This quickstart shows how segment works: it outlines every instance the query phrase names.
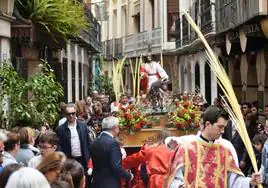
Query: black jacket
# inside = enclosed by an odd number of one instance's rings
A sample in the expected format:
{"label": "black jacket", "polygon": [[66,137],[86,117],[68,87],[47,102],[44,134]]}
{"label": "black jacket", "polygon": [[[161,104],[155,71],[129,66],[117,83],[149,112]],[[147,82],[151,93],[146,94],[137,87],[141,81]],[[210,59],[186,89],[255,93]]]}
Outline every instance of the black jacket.
{"label": "black jacket", "polygon": [[109,135],[105,133],[102,133],[100,137],[99,137],[92,143],[91,147],[91,151],[90,151],[93,164],[93,180],[91,184],[91,188],[120,188],[120,179],[123,178],[128,182],[131,178],[131,175],[122,168],[121,164],[122,160],[122,156],[119,144],[116,140]]}
{"label": "black jacket", "polygon": [[232,134],[232,121],[230,120],[227,121],[227,126],[225,128],[224,135],[223,133],[222,138],[229,140],[233,145],[235,149],[238,156],[238,160],[241,161],[243,157],[245,148],[244,144],[237,130],[234,135],[233,137]]}
{"label": "black jacket", "polygon": [[[66,121],[63,125],[59,126],[56,130],[57,135],[59,140],[58,145],[58,150],[63,152],[68,158],[72,158],[71,153],[71,135],[70,131],[68,127],[68,122]],[[77,121],[77,129],[80,141],[82,156],[84,159],[84,163],[85,161],[86,165],[90,158],[90,151],[89,153],[90,147],[90,142],[87,125],[86,124],[79,121]]]}

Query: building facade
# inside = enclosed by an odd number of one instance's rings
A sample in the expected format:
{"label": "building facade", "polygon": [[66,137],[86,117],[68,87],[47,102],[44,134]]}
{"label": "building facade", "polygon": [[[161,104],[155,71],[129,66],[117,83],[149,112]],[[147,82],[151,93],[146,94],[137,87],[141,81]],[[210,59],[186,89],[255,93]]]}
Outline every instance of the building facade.
{"label": "building facade", "polygon": [[10,54],[11,47],[10,43],[11,33],[11,22],[15,19],[13,16],[14,0],[1,0],[0,3],[0,45],[0,62],[2,62],[10,59],[11,53]]}
{"label": "building facade", "polygon": [[[103,54],[107,62],[104,67],[104,74],[112,77],[112,62],[122,58],[123,57],[127,57],[126,63],[124,69],[124,82],[126,87],[131,89],[132,84],[130,63],[135,63],[138,58],[147,56],[149,52],[154,56],[154,60],[160,62],[162,58],[164,68],[172,79],[176,80],[176,78],[172,78],[177,75],[177,71],[174,71],[176,67],[176,55],[174,55],[175,45],[175,38],[176,34],[175,32],[176,20],[179,16],[179,1],[175,0],[116,0],[112,1],[105,1],[107,13],[106,21],[102,23],[102,28]],[[172,82],[177,84],[177,81]],[[177,87],[172,88],[176,89]]]}
{"label": "building facade", "polygon": [[215,5],[215,1],[211,0],[200,0],[188,1],[180,0],[180,16],[176,23],[177,38],[176,39],[176,54],[178,55],[179,71],[180,92],[201,93],[206,101],[211,104],[213,100],[217,97],[218,93],[217,79],[214,73],[210,71],[210,67],[207,63],[206,53],[204,50],[203,44],[201,42],[197,37],[196,33],[191,27],[185,17],[183,10],[185,10],[189,13],[200,28],[205,37],[215,52],[219,57],[220,53],[220,49],[216,45],[216,26]]}
{"label": "building facade", "polygon": [[[267,13],[267,0],[194,0],[192,1],[180,0],[181,8],[187,10],[200,28],[230,77],[233,86],[239,100],[251,102],[259,100],[260,107],[267,103],[268,97],[266,89],[268,85],[266,81],[268,77],[266,72],[267,68],[266,64],[267,60]],[[217,83],[217,79],[207,63],[206,53],[203,46],[183,15],[183,10],[176,24],[177,35],[176,44],[176,52],[178,56],[181,91],[195,92],[199,90],[205,98],[210,105],[214,98],[222,94],[220,89]]]}
{"label": "building facade", "polygon": [[254,101],[258,101],[260,110],[262,110],[264,105],[268,103],[268,59],[267,60],[268,52],[268,18],[267,20],[268,12],[268,4],[267,0],[228,0],[224,1],[216,1],[217,39],[217,45],[221,50],[221,56],[223,61],[225,61],[228,66],[229,76],[232,82],[238,97],[243,101],[253,102]]}

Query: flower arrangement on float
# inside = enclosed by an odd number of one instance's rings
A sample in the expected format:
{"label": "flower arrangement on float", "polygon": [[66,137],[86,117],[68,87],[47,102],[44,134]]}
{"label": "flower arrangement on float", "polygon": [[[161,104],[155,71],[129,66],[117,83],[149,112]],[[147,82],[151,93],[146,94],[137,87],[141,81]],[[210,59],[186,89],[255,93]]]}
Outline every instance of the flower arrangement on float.
{"label": "flower arrangement on float", "polygon": [[168,114],[168,122],[166,125],[167,127],[171,127],[185,130],[194,129],[198,129],[199,127],[200,120],[201,116],[201,112],[200,109],[191,102],[189,101],[185,101],[181,100],[183,101],[176,101],[173,103],[172,104]]}
{"label": "flower arrangement on float", "polygon": [[129,105],[126,109],[122,109],[118,111],[118,115],[120,128],[123,132],[126,132],[130,134],[133,134],[143,128],[151,128],[152,126],[152,125],[149,121],[149,120],[146,116],[146,114],[141,111],[137,106],[133,105]]}

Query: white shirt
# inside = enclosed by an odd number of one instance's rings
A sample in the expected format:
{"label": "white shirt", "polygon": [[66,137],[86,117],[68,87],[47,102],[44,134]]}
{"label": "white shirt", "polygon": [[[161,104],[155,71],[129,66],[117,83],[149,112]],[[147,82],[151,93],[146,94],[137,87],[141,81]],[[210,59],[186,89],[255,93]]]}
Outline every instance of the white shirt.
{"label": "white shirt", "polygon": [[35,168],[40,164],[43,158],[41,155],[37,155],[39,156],[36,156],[31,159],[30,160],[28,164],[28,167]]}
{"label": "white shirt", "polygon": [[110,106],[111,112],[115,112],[118,111],[118,106],[116,102],[112,102]]}
{"label": "white shirt", "polygon": [[69,131],[70,129],[71,137],[71,153],[72,157],[81,157],[82,155],[80,141],[79,136],[77,130],[77,125],[76,123],[73,125],[68,125]]}

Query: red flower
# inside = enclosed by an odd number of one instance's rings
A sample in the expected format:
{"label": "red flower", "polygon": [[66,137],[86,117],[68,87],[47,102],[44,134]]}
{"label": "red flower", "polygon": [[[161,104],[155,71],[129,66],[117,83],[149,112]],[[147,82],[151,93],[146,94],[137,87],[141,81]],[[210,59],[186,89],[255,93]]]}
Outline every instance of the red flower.
{"label": "red flower", "polygon": [[137,131],[138,130],[142,128],[142,124],[143,123],[139,122],[138,123],[134,125],[134,127]]}
{"label": "red flower", "polygon": [[129,120],[133,118],[133,115],[131,114],[125,114],[126,119]]}
{"label": "red flower", "polygon": [[177,116],[179,117],[183,117],[184,114],[186,114],[182,111],[178,111]]}
{"label": "red flower", "polygon": [[188,108],[190,104],[188,101],[184,101],[184,105],[183,103],[184,108]]}
{"label": "red flower", "polygon": [[187,119],[187,123],[189,126],[192,122],[192,120],[190,118],[188,121]]}

